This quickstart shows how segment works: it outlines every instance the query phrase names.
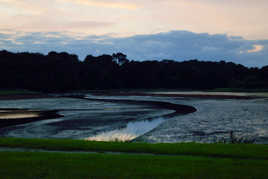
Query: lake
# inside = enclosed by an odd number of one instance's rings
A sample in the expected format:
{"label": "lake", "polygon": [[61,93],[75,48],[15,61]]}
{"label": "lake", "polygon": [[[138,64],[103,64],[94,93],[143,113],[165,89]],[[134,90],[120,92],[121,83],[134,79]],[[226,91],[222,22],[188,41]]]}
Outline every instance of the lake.
{"label": "lake", "polygon": [[[4,128],[0,129],[0,135],[10,137],[41,138],[66,138],[101,141],[139,141],[155,143],[162,142],[202,142],[209,143],[230,140],[230,132],[232,131],[237,138],[254,139],[255,143],[268,143],[268,98],[246,99],[202,99],[186,97],[169,97],[147,96],[98,96],[87,94],[86,98],[97,100],[62,98],[29,99],[17,100],[4,100],[0,101],[0,110],[6,108],[13,108],[39,110],[59,110],[62,117],[54,119],[43,120]],[[145,102],[152,101],[191,106],[195,108],[196,112],[185,114],[178,114],[170,116],[174,111],[169,109],[156,107]],[[132,101],[139,101],[139,103],[124,103],[123,100]],[[115,102],[117,100],[122,102]]]}

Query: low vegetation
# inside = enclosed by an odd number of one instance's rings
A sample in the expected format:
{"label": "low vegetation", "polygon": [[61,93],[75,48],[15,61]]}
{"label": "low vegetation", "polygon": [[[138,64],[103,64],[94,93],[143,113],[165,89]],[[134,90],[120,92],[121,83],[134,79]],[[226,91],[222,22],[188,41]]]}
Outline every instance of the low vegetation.
{"label": "low vegetation", "polygon": [[189,143],[176,143],[172,144],[164,143],[154,144],[142,143],[108,142],[100,142],[79,140],[63,139],[31,139],[9,138],[0,138],[0,147],[12,147],[41,149],[52,150],[80,151],[96,151],[101,152],[110,151],[117,152],[140,153],[165,154],[168,155],[192,155],[196,156],[219,157],[241,158],[264,159],[268,159],[268,145],[241,144],[211,144]]}
{"label": "low vegetation", "polygon": [[1,160],[0,165],[0,175],[5,178],[88,178],[199,178],[216,178],[221,179],[242,178],[244,179],[249,178],[253,179],[254,178],[263,179],[268,177],[267,168],[268,164],[268,160],[249,160],[226,158],[214,158],[191,156],[163,156],[135,155],[123,154],[119,155],[105,154],[76,154],[54,153],[26,152],[0,152],[0,156]]}

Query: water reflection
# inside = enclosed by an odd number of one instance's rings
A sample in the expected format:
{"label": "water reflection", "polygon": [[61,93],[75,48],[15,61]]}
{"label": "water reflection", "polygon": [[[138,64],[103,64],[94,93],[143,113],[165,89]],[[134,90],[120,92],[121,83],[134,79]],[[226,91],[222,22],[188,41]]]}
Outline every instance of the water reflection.
{"label": "water reflection", "polygon": [[39,117],[39,114],[37,113],[16,113],[14,114],[0,114],[0,119],[17,119],[30,118],[34,118]]}
{"label": "water reflection", "polygon": [[[21,125],[11,126],[4,129],[0,129],[0,136],[13,137],[40,138],[66,138],[109,141],[112,140],[126,141],[134,139],[138,141],[155,143],[162,142],[214,142],[226,138],[230,138],[230,131],[233,131],[235,136],[247,138],[256,138],[256,143],[263,143],[268,144],[268,99],[240,100],[195,99],[180,98],[131,96],[132,97],[114,97],[112,96],[108,98],[115,99],[161,101],[192,106],[196,108],[197,112],[186,115],[177,116],[164,121],[159,118],[173,111],[156,109],[149,106],[118,103],[112,103],[100,101],[92,101],[66,98],[19,100],[0,101],[1,113],[7,112],[7,109],[11,108],[43,110],[59,109],[64,117],[52,120],[37,121]],[[149,122],[148,119],[157,119]]]}
{"label": "water reflection", "polygon": [[138,137],[155,128],[161,123],[165,120],[163,118],[159,118],[154,120],[149,121],[145,121],[131,122],[127,124],[126,128],[120,129],[115,130],[107,132],[103,132],[95,136],[90,137],[86,138],[86,140],[93,141],[130,141]]}
{"label": "water reflection", "polygon": [[22,109],[0,109],[0,119],[18,119],[31,118],[35,118],[40,116],[39,111],[30,110]]}

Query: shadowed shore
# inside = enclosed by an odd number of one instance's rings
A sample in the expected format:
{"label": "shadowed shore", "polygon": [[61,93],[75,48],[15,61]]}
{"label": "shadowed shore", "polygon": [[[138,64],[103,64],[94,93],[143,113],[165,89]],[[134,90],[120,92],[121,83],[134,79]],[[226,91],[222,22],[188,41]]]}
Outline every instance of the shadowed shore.
{"label": "shadowed shore", "polygon": [[110,91],[112,92],[102,91],[96,92],[98,91],[94,92],[91,92],[91,94],[98,96],[143,96],[162,97],[175,97],[173,98],[180,97],[194,98],[205,99],[252,99],[263,98],[260,96],[248,96],[230,95],[211,94],[167,94],[155,93],[157,94],[152,93],[134,92],[116,92]]}
{"label": "shadowed shore", "polygon": [[[138,92],[132,91],[134,92],[114,91],[109,91],[105,90],[103,91],[99,90],[101,91],[89,91],[88,93],[93,95],[100,96],[143,96],[162,97],[175,97],[173,98],[180,97],[194,98],[205,99],[252,99],[263,98],[262,96],[246,95],[235,95],[230,94],[226,95],[218,94],[197,94],[199,93],[193,94],[182,94],[171,94],[153,93],[147,92],[149,93],[143,92]],[[38,93],[40,94],[16,94],[4,95],[0,95],[0,100],[12,100],[27,99],[46,98],[56,98],[58,97],[52,95],[46,94],[42,94]],[[77,97],[75,94],[73,97]]]}

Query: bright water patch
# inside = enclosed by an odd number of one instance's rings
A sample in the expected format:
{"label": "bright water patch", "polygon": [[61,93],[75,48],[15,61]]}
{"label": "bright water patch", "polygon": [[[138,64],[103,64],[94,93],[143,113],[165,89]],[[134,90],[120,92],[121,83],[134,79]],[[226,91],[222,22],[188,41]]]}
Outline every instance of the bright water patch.
{"label": "bright water patch", "polygon": [[152,130],[164,121],[165,120],[161,118],[150,121],[145,121],[131,122],[127,124],[126,128],[120,129],[115,130],[107,132],[103,132],[95,136],[89,137],[84,140],[95,141],[130,141]]}
{"label": "bright water patch", "polygon": [[35,113],[17,113],[15,114],[0,114],[0,119],[19,119],[30,118],[34,118],[39,117],[39,114]]}

